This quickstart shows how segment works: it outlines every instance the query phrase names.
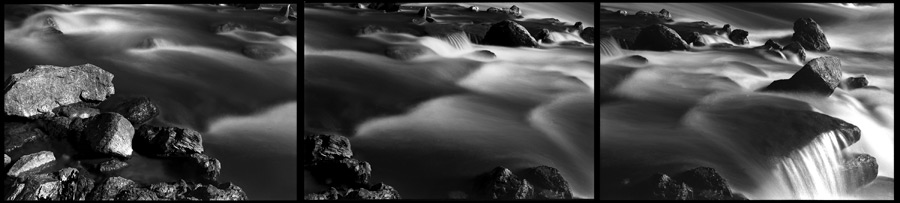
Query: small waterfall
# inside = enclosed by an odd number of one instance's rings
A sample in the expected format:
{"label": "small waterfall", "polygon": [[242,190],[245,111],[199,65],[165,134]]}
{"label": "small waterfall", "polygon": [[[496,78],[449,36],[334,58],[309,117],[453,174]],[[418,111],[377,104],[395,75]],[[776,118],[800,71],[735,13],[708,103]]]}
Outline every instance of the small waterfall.
{"label": "small waterfall", "polygon": [[622,55],[624,54],[619,44],[614,38],[610,37],[606,37],[599,40],[600,54],[601,57],[606,56],[617,56]]}
{"label": "small waterfall", "polygon": [[436,36],[435,37],[442,40],[446,42],[458,50],[468,50],[472,49],[472,43],[469,37],[464,31],[459,31],[461,32],[453,32],[453,33]]}
{"label": "small waterfall", "polygon": [[782,188],[772,188],[774,192],[779,194],[774,198],[783,199],[841,199],[846,198],[847,190],[847,184],[840,170],[843,157],[840,146],[848,143],[839,132],[834,131],[822,134],[807,146],[778,161],[777,169],[773,171],[776,182]]}

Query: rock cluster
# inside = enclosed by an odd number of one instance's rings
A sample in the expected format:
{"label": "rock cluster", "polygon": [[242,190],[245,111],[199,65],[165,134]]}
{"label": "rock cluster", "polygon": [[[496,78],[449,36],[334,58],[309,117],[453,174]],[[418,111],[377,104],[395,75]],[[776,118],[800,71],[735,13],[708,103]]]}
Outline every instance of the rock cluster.
{"label": "rock cluster", "polygon": [[562,176],[557,169],[547,166],[539,166],[526,169],[525,174],[520,178],[514,174],[509,169],[502,167],[497,167],[486,173],[476,177],[476,182],[473,199],[571,199],[572,195],[568,183]]}
{"label": "rock cluster", "polygon": [[374,184],[369,182],[372,170],[369,163],[355,159],[351,150],[349,139],[340,135],[322,134],[305,131],[303,140],[304,150],[304,170],[309,171],[316,181],[329,187],[327,190],[311,194],[306,194],[304,199],[309,200],[367,199],[400,199],[400,195],[393,187],[380,183]]}
{"label": "rock cluster", "polygon": [[[216,179],[221,167],[219,161],[204,154],[199,133],[192,130],[173,127],[160,127],[149,124],[159,113],[159,109],[150,98],[141,96],[113,96],[112,74],[90,64],[65,67],[41,65],[16,74],[8,81],[7,87],[12,88],[4,94],[8,98],[6,116],[13,119],[4,123],[5,162],[13,164],[7,172],[6,188],[12,189],[6,193],[6,200],[245,200],[246,196],[241,188],[229,183],[219,184]],[[163,158],[183,166],[180,171],[187,173],[181,182],[164,183],[154,186],[142,185],[122,177],[113,176],[117,171],[128,170],[128,159],[136,154],[144,156]],[[49,165],[73,165],[77,168],[65,168],[56,172],[45,171]],[[174,187],[182,189],[162,191],[150,191],[154,187]],[[67,145],[72,151],[60,149],[60,145]],[[95,164],[88,163],[96,159],[102,160]],[[66,157],[59,160],[55,157]]]}
{"label": "rock cluster", "polygon": [[726,180],[719,175],[713,168],[705,167],[699,167],[681,173],[671,177],[662,173],[658,173],[651,176],[646,180],[636,183],[630,185],[631,190],[638,199],[659,200],[748,200],[742,195],[733,193],[728,185]]}

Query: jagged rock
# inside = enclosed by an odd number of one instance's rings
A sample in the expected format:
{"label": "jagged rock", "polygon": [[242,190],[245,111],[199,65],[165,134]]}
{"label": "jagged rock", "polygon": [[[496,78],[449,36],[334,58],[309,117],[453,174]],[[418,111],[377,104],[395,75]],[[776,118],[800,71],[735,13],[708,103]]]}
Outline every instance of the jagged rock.
{"label": "jagged rock", "polygon": [[878,174],[878,165],[875,157],[867,154],[846,154],[844,159],[840,168],[841,176],[846,179],[842,181],[852,188],[858,188],[866,185],[875,180]]}
{"label": "jagged rock", "polygon": [[42,151],[39,152],[23,156],[16,161],[7,173],[8,176],[17,177],[36,173],[42,170],[55,164],[56,159],[52,151]]}
{"label": "jagged rock", "polygon": [[526,180],[519,180],[509,169],[502,167],[498,167],[485,174],[480,175],[476,182],[475,191],[484,198],[491,199],[531,199],[534,195],[534,187]]}
{"label": "jagged rock", "polygon": [[306,167],[315,178],[320,182],[330,186],[338,186],[345,185],[352,186],[367,183],[372,171],[371,166],[368,162],[358,160],[350,158],[341,158],[341,159],[317,161]]}
{"label": "jagged rock", "polygon": [[662,200],[688,200],[693,199],[692,192],[693,194],[693,189],[686,184],[675,180],[665,174],[657,173],[652,176],[647,180],[636,185],[635,189],[636,193],[635,195],[641,199]]}
{"label": "jagged rock", "polygon": [[153,157],[186,157],[194,154],[203,153],[202,138],[201,134],[194,130],[175,127],[161,127],[145,125],[139,128],[136,132],[132,143],[135,151],[143,155]]}
{"label": "jagged rock", "polygon": [[114,75],[92,64],[85,64],[77,66],[63,67],[48,65],[37,65],[21,73],[13,74],[7,85],[7,90],[5,94],[5,111],[7,115],[27,117],[48,113],[52,113],[53,109],[61,106],[81,102],[103,101],[114,92],[112,81]]}
{"label": "jagged rock", "polygon": [[[77,118],[87,118],[92,117],[99,114],[100,110],[94,107],[95,105],[88,103],[78,102],[80,103],[76,103],[62,106],[56,108],[52,110],[53,113],[64,117]],[[110,98],[115,97],[114,95]]]}
{"label": "jagged rock", "polygon": [[557,169],[547,166],[539,166],[527,169],[522,177],[533,185],[536,193],[535,195],[537,199],[572,199],[572,193],[567,182]]}
{"label": "jagged rock", "polygon": [[28,175],[12,184],[12,188],[9,188],[10,192],[7,193],[6,200],[22,201],[23,200],[27,201],[46,200],[60,200],[59,195],[62,187],[62,183],[49,174],[36,174],[34,175]]}
{"label": "jagged rock", "polygon": [[810,18],[801,18],[794,22],[794,33],[792,37],[792,40],[796,41],[806,49],[808,50],[821,51],[826,51],[830,50],[830,46],[826,38],[824,33],[820,27],[815,21]]}
{"label": "jagged rock", "polygon": [[351,158],[353,155],[348,137],[340,136],[341,135],[318,134],[305,131],[303,143],[304,147],[304,166],[314,162],[326,160],[331,160],[343,158]]}
{"label": "jagged rock", "polygon": [[729,39],[736,44],[741,45],[748,44],[750,40],[746,39],[749,34],[750,33],[746,31],[741,29],[736,29],[729,34]]}
{"label": "jagged rock", "polygon": [[595,35],[594,27],[587,27],[580,33],[580,37],[586,42],[590,43],[594,43]]}
{"label": "jagged rock", "polygon": [[659,17],[667,20],[671,20],[672,18],[671,14],[670,13],[670,12],[665,9],[663,9],[659,11]]}
{"label": "jagged rock", "polygon": [[868,81],[865,75],[862,75],[858,77],[850,77],[845,80],[841,85],[844,89],[851,90],[868,86]]}
{"label": "jagged rock", "polygon": [[311,194],[307,194],[304,198],[306,200],[370,200],[393,199],[401,199],[399,193],[392,187],[382,183],[378,183],[367,187],[355,188],[342,188],[340,189],[333,187],[321,192]]}
{"label": "jagged rock", "polygon": [[79,173],[78,169],[70,167],[65,168],[61,169],[60,170],[56,172],[57,176],[60,180],[60,181],[67,182],[70,180],[75,180],[79,174]]}
{"label": "jagged rock", "polygon": [[187,179],[192,180],[203,182],[216,182],[217,178],[220,173],[221,167],[220,161],[205,154],[192,154],[187,157],[183,157],[179,158],[183,163],[182,167],[185,174],[189,174]]}
{"label": "jagged rock", "polygon": [[652,16],[652,14],[648,12],[644,11],[637,11],[639,12],[635,13],[635,16],[642,17],[647,17]]}
{"label": "jagged rock", "polygon": [[761,91],[776,91],[799,92],[804,92],[827,97],[832,94],[834,90],[840,84],[842,76],[841,69],[841,60],[835,57],[827,56],[814,59],[809,62],[789,79],[777,80],[766,87]]}
{"label": "jagged rock", "polygon": [[132,141],[134,134],[134,129],[130,122],[121,115],[114,113],[106,112],[93,117],[87,122],[82,141],[84,146],[87,147],[90,152],[121,157],[130,157],[133,151],[132,146]]}
{"label": "jagged rock", "polygon": [[762,47],[762,48],[772,50],[780,50],[783,48],[779,44],[770,39],[771,40],[767,40],[763,46]]}
{"label": "jagged rock", "polygon": [[62,35],[63,33],[59,28],[53,17],[47,17],[44,22],[45,27],[42,33],[44,37],[45,36],[49,36]]}
{"label": "jagged rock", "polygon": [[106,112],[114,112],[119,114],[126,118],[133,126],[139,126],[155,118],[159,113],[158,107],[156,105],[149,97],[143,96],[135,96],[113,95],[98,106],[99,110]]}
{"label": "jagged rock", "polygon": [[97,166],[99,171],[105,173],[110,173],[115,171],[120,170],[128,166],[129,165],[125,162],[117,159],[112,159],[101,163]]}
{"label": "jagged rock", "polygon": [[725,24],[722,29],[722,31],[726,33],[726,35],[730,35],[732,32],[733,27],[732,29],[730,25],[731,24]]}
{"label": "jagged rock", "polygon": [[726,180],[717,173],[715,169],[707,167],[699,167],[681,173],[675,176],[674,179],[682,181],[693,189],[693,198],[701,200],[726,200],[732,198],[732,192],[728,185]]}
{"label": "jagged rock", "polygon": [[246,45],[242,50],[243,54],[251,58],[259,60],[267,60],[277,56],[283,55],[285,52],[281,49],[276,47],[264,45]]}
{"label": "jagged rock", "polygon": [[804,48],[798,43],[794,42],[785,46],[782,50],[783,51],[788,50],[786,51],[790,51],[797,55],[800,61],[802,62],[806,62],[806,52]]}
{"label": "jagged rock", "polygon": [[573,29],[574,27],[577,31],[581,32],[584,28],[584,24],[583,26],[582,22],[578,21],[580,22],[576,22],[573,26]]}
{"label": "jagged rock", "polygon": [[619,11],[615,12],[621,16],[627,16],[628,14],[628,12],[623,10],[617,10]]}
{"label": "jagged rock", "polygon": [[484,37],[482,43],[489,45],[494,45],[512,47],[517,47],[521,46],[530,47],[534,47],[538,46],[537,42],[525,28],[514,21],[509,20],[506,20],[493,24]]}
{"label": "jagged rock", "polygon": [[210,185],[204,185],[199,187],[189,194],[193,197],[199,198],[200,200],[209,201],[211,200],[216,201],[224,201],[247,200],[246,194],[244,192],[241,188],[231,183],[224,183],[218,186]]}
{"label": "jagged rock", "polygon": [[508,12],[513,15],[520,16],[522,15],[522,13],[520,9],[520,8],[515,5],[514,5],[510,7]]}
{"label": "jagged rock", "polygon": [[688,45],[675,31],[661,24],[655,24],[642,29],[636,39],[634,45],[635,49],[640,50],[664,51],[677,50],[688,50]]}
{"label": "jagged rock", "polygon": [[553,41],[550,37],[550,33],[552,32],[548,29],[543,29],[538,33],[536,34],[534,38],[542,43],[553,43]]}
{"label": "jagged rock", "polygon": [[64,168],[57,172],[57,175],[63,183],[62,188],[60,192],[60,200],[77,200],[82,201],[86,200],[88,196],[94,187],[94,180],[86,176],[78,170],[74,168]]}
{"label": "jagged rock", "polygon": [[131,180],[116,176],[107,178],[99,183],[96,187],[89,195],[88,200],[94,200],[109,201],[116,200],[116,196],[121,192],[137,186],[137,183]]}

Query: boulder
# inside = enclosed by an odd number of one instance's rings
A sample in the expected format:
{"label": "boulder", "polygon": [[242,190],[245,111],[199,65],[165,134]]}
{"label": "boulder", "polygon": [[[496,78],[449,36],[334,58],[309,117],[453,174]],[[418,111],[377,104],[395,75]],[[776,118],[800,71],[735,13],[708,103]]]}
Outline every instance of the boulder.
{"label": "boulder", "polygon": [[783,47],[782,51],[786,51],[784,50],[790,51],[798,56],[799,60],[802,62],[806,62],[806,56],[805,49],[798,43],[794,42],[794,43],[789,44],[784,47]]}
{"label": "boulder", "polygon": [[372,171],[371,166],[368,162],[358,160],[350,158],[340,158],[342,159],[317,161],[305,167],[317,180],[319,182],[329,186],[356,186],[362,184],[366,184],[371,176]]}
{"label": "boulder", "polygon": [[534,38],[542,43],[553,43],[553,41],[550,37],[550,35],[551,31],[548,29],[542,29],[541,31],[536,34]]}
{"label": "boulder", "polygon": [[25,155],[18,159],[9,170],[7,173],[8,176],[17,177],[26,175],[35,174],[55,164],[56,159],[52,151],[41,151],[33,154]]}
{"label": "boulder", "polygon": [[429,11],[427,6],[422,8],[418,11],[417,16],[419,16],[424,18],[428,17],[431,17],[431,13]]}
{"label": "boulder", "polygon": [[584,24],[583,26],[582,22],[578,21],[580,22],[576,22],[573,26],[573,29],[574,27],[577,31],[581,32],[584,28]]}
{"label": "boulder", "polygon": [[476,12],[480,9],[479,8],[475,6],[471,6],[470,8],[469,6],[469,10],[475,12]]}
{"label": "boulder", "polygon": [[11,161],[11,159],[8,155],[4,154],[4,167],[7,167]]}
{"label": "boulder", "polygon": [[746,39],[749,34],[750,33],[746,31],[741,29],[736,29],[729,34],[729,39],[736,44],[741,45],[748,44],[750,40]]}
{"label": "boulder", "polygon": [[177,159],[182,161],[182,168],[186,175],[188,180],[194,181],[205,182],[216,182],[221,169],[221,165],[220,161],[205,154],[191,154],[190,156]]}
{"label": "boulder", "polygon": [[801,18],[794,22],[794,33],[792,37],[792,40],[798,43],[808,50],[819,51],[826,51],[830,50],[830,46],[826,38],[824,33],[820,27],[815,21],[810,18]]}
{"label": "boulder", "polygon": [[632,55],[630,56],[621,58],[610,61],[609,64],[612,64],[623,65],[631,67],[644,65],[650,62],[649,61],[646,57],[645,57],[638,55]]}
{"label": "boulder", "polygon": [[43,150],[50,150],[51,146],[49,143],[50,138],[36,123],[32,122],[20,123],[22,122],[4,122],[4,153],[12,156],[13,157],[17,157]]}
{"label": "boulder", "polygon": [[400,9],[401,3],[383,2],[384,3],[379,2],[381,3],[373,3],[369,5],[369,9],[382,10],[388,12],[398,12]]}
{"label": "boulder", "polygon": [[529,47],[534,47],[538,46],[537,42],[525,28],[514,21],[508,20],[502,21],[492,25],[485,35],[482,43],[488,45],[494,45],[512,47],[518,47],[522,46]]}
{"label": "boulder", "polygon": [[267,60],[277,56],[283,55],[284,51],[280,48],[266,45],[247,45],[242,49],[242,53],[247,56],[254,59],[259,60]]}
{"label": "boulder", "polygon": [[494,7],[491,7],[487,9],[487,12],[497,13],[501,13],[505,11],[502,10]]}
{"label": "boulder", "polygon": [[149,97],[143,96],[135,96],[113,95],[98,106],[99,110],[105,112],[114,112],[119,114],[126,118],[133,126],[139,126],[155,118],[159,113],[158,107],[156,105]]}
{"label": "boulder", "polygon": [[77,117],[53,117],[37,120],[37,124],[52,138],[60,140],[66,140],[72,143],[79,143],[80,136],[84,130],[86,126],[85,121],[90,119],[84,119]]}
{"label": "boulder", "polygon": [[681,173],[674,176],[674,179],[682,181],[693,189],[693,198],[700,200],[726,200],[732,198],[732,192],[728,185],[726,180],[717,173],[715,169],[708,167],[699,167]]}
{"label": "boulder", "polygon": [[[99,114],[100,110],[96,108],[96,105],[89,103],[80,102],[78,103],[71,104],[58,107],[52,110],[53,113],[64,117],[75,118],[87,118],[92,117]],[[112,96],[109,98],[113,98],[116,96]]]}
{"label": "boulder", "polygon": [[572,199],[572,194],[567,181],[564,178],[557,169],[547,166],[540,166],[527,169],[522,177],[534,186],[535,194],[535,199]]}
{"label": "boulder", "polygon": [[688,50],[688,45],[675,31],[661,24],[655,24],[642,29],[635,40],[634,46],[636,50],[667,51],[674,50]]}
{"label": "boulder", "polygon": [[115,171],[121,170],[129,165],[125,162],[117,159],[112,159],[98,164],[97,168],[100,172],[110,174]]}
{"label": "boulder", "polygon": [[29,175],[22,177],[22,178],[11,183],[11,187],[7,189],[9,191],[6,196],[6,200],[21,201],[52,200],[60,200],[60,191],[62,187],[62,182],[57,179],[50,174],[37,174],[33,175]]}
{"label": "boulder", "polygon": [[587,27],[580,33],[580,37],[586,42],[590,43],[594,43],[595,35],[594,27]]}
{"label": "boulder", "polygon": [[320,134],[305,131],[303,140],[304,158],[304,165],[308,165],[314,162],[326,160],[330,160],[353,157],[350,143],[348,138],[340,135]]}
{"label": "boulder", "polygon": [[621,16],[627,16],[628,12],[623,10],[619,10],[615,13]]}
{"label": "boulder", "polygon": [[86,64],[77,66],[63,67],[48,65],[37,65],[21,73],[12,74],[7,86],[7,90],[5,94],[5,111],[7,115],[27,117],[48,113],[52,113],[53,109],[61,106],[81,102],[93,102],[105,100],[109,95],[114,94],[114,88],[112,83],[113,75],[105,70],[91,64]]}
{"label": "boulder", "polygon": [[769,41],[768,39],[762,47],[763,49],[774,50],[782,50],[782,46],[770,39]]}
{"label": "boulder", "polygon": [[520,8],[515,5],[514,5],[509,8],[508,13],[517,16],[521,16],[522,14]]}
{"label": "boulder", "polygon": [[59,28],[53,17],[48,17],[44,20],[44,24],[45,28],[41,34],[43,34],[43,36],[51,36],[62,35],[63,33]]}
{"label": "boulder", "polygon": [[60,170],[56,172],[56,176],[60,179],[60,181],[66,182],[77,179],[79,174],[79,170],[75,168],[69,167],[61,169]]}
{"label": "boulder", "polygon": [[659,11],[658,16],[661,18],[668,20],[672,20],[672,16],[671,16],[670,12],[665,9],[663,9]]}
{"label": "boulder", "polygon": [[111,201],[116,200],[116,196],[121,192],[137,186],[137,183],[131,180],[116,176],[107,178],[100,182],[98,184],[94,190],[89,194],[88,199],[91,200]]}
{"label": "boulder", "polygon": [[188,194],[193,197],[197,198],[204,201],[226,201],[247,200],[247,197],[244,191],[239,187],[229,182],[230,183],[224,183],[217,186],[215,185],[202,185]]}
{"label": "boulder", "polygon": [[426,47],[417,45],[397,45],[395,46],[391,46],[386,48],[385,53],[386,56],[395,59],[403,61],[407,61],[426,54],[433,53],[433,51]]}
{"label": "boulder", "polygon": [[132,142],[134,134],[134,129],[130,122],[124,117],[116,113],[103,113],[91,118],[86,124],[82,139],[83,146],[87,147],[90,152],[127,158],[131,156],[133,151],[132,146]]}
{"label": "boulder", "polygon": [[490,199],[532,199],[534,196],[534,187],[526,180],[519,180],[509,169],[502,167],[497,167],[489,172],[479,176],[476,181],[475,192],[483,198]]}
{"label": "boulder", "polygon": [[849,90],[851,90],[868,86],[868,81],[865,75],[862,75],[858,77],[850,77],[845,80],[841,85],[844,89]]}
{"label": "boulder", "polygon": [[87,198],[94,187],[95,183],[93,179],[86,176],[78,170],[74,168],[64,168],[57,172],[57,175],[63,183],[60,192],[60,200],[75,200],[82,201],[87,200]]}
{"label": "boulder", "polygon": [[142,155],[153,157],[187,157],[193,154],[203,153],[204,151],[202,144],[202,137],[200,133],[194,130],[175,127],[160,127],[145,125],[139,128],[136,132],[132,143],[135,151]]}
{"label": "boulder", "polygon": [[653,175],[648,179],[634,186],[635,197],[640,199],[661,200],[689,200],[693,199],[693,189],[686,184],[675,180],[664,174],[658,173]]}
{"label": "boulder", "polygon": [[862,187],[874,181],[878,174],[878,166],[876,158],[867,154],[846,154],[839,170],[846,184],[852,188],[857,188]]}
{"label": "boulder", "polygon": [[791,92],[803,92],[826,97],[832,94],[835,88],[839,86],[842,76],[840,59],[830,56],[826,56],[811,60],[791,77],[790,79],[776,80],[768,86],[762,89],[762,91]]}
{"label": "boulder", "polygon": [[698,32],[692,32],[692,33],[684,37],[683,38],[686,43],[691,44],[692,44],[697,41],[701,38],[701,34]]}

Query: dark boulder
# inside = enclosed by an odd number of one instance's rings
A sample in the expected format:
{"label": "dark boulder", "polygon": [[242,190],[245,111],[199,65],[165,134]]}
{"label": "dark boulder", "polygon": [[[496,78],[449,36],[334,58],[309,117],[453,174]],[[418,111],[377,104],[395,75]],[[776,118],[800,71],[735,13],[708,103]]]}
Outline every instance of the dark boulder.
{"label": "dark boulder", "polygon": [[770,39],[769,41],[768,39],[762,47],[763,49],[776,50],[782,50],[782,46],[777,43],[774,41]]}
{"label": "dark boulder", "polygon": [[693,189],[693,198],[701,200],[725,200],[733,198],[732,192],[728,185],[726,180],[717,173],[715,169],[707,167],[699,167],[681,173],[675,176],[674,179],[682,181]]}
{"label": "dark boulder", "polygon": [[390,46],[385,49],[385,55],[391,58],[403,61],[407,61],[426,54],[433,53],[433,51],[426,47],[417,45],[398,45],[394,46]]}
{"label": "dark boulder", "polygon": [[620,10],[616,11],[616,15],[617,14],[621,16],[627,16],[628,12],[623,10]]}
{"label": "dark boulder", "polygon": [[361,184],[366,184],[371,176],[372,171],[371,166],[368,162],[358,160],[350,158],[341,158],[341,159],[317,161],[305,167],[316,178],[318,182],[331,186],[357,186]]}
{"label": "dark boulder", "polygon": [[96,188],[92,190],[88,197],[89,200],[93,200],[110,201],[116,200],[117,195],[121,192],[137,186],[137,183],[131,180],[116,176],[105,179],[97,184]]}
{"label": "dark boulder", "polygon": [[46,26],[46,30],[43,32],[46,34],[63,34],[59,28],[53,17],[47,17],[44,22],[44,26]]}
{"label": "dark boulder", "polygon": [[192,181],[207,182],[216,182],[221,169],[221,165],[220,161],[205,154],[191,154],[190,156],[178,158],[177,160],[181,160],[182,164],[182,171],[188,175],[184,178]]}
{"label": "dark boulder", "polygon": [[202,137],[200,133],[194,130],[175,127],[161,127],[145,125],[139,128],[136,132],[132,143],[135,151],[143,155],[153,157],[186,157],[194,154],[203,153],[204,151],[202,144]]}
{"label": "dark boulder", "polygon": [[398,12],[400,9],[401,3],[382,2],[384,3],[373,3],[369,5],[369,9],[382,10],[388,12]]}
{"label": "dark boulder", "polygon": [[594,43],[595,36],[595,31],[594,27],[587,27],[580,33],[580,37],[586,42],[590,43]]}
{"label": "dark boulder", "polygon": [[56,163],[56,159],[52,151],[42,151],[39,152],[23,156],[16,161],[6,174],[13,177],[18,177],[28,175],[35,174],[55,164]]}
{"label": "dark boulder", "polygon": [[304,158],[304,165],[307,165],[317,161],[330,160],[353,157],[350,143],[348,138],[340,135],[320,134],[305,131],[303,140]]}
{"label": "dark boulder", "polygon": [[91,191],[94,187],[94,180],[84,174],[83,170],[79,170],[74,168],[64,168],[57,172],[56,174],[62,182],[62,187],[60,190],[60,200],[75,200],[82,201],[86,200]]}
{"label": "dark boulder", "polygon": [[90,152],[107,155],[111,155],[121,157],[130,157],[133,151],[132,146],[132,142],[134,134],[134,129],[130,122],[124,117],[116,113],[111,113],[102,113],[93,117],[86,123],[86,127],[82,136],[82,146],[87,147]]}
{"label": "dark boulder", "polygon": [[672,20],[672,16],[671,16],[670,12],[665,9],[663,9],[659,11],[658,16],[661,18],[668,20]]}
{"label": "dark boulder", "polygon": [[97,168],[100,172],[110,174],[115,171],[121,170],[129,165],[125,162],[117,159],[112,159],[101,163],[97,165]]}
{"label": "dark boulder", "polygon": [[427,6],[422,8],[418,11],[417,16],[419,16],[424,18],[427,17],[431,17],[431,12],[430,14],[429,10]]}
{"label": "dark boulder", "polygon": [[621,58],[610,61],[609,64],[613,64],[629,66],[631,67],[644,65],[650,62],[649,61],[646,57],[645,57],[638,55],[632,55],[630,56]]}
{"label": "dark boulder", "polygon": [[849,90],[851,90],[868,86],[868,81],[865,75],[862,75],[858,77],[850,77],[845,80],[841,85],[844,89]]}
{"label": "dark boulder", "polygon": [[639,199],[660,200],[689,200],[693,199],[693,189],[686,184],[675,180],[664,174],[659,173],[652,175],[649,179],[634,185],[634,196]]}
{"label": "dark boulder", "polygon": [[784,51],[786,50],[796,54],[801,62],[806,62],[806,52],[804,48],[798,43],[794,42],[787,45],[781,50]]}
{"label": "dark boulder", "polygon": [[485,59],[492,59],[496,58],[496,54],[487,50],[479,50],[466,55],[468,56],[476,58]]}
{"label": "dark boulder", "polygon": [[272,58],[278,56],[285,54],[285,53],[281,48],[265,45],[247,45],[242,49],[242,53],[247,56],[254,59],[261,60],[267,60]]}
{"label": "dark boulder", "polygon": [[635,13],[635,16],[642,17],[647,17],[652,16],[652,14],[648,12],[644,11],[637,11],[639,12]]}
{"label": "dark boulder", "polygon": [[579,21],[580,22],[576,22],[573,26],[577,31],[581,32],[584,28],[584,27],[583,23]]}
{"label": "dark boulder", "polygon": [[139,126],[155,118],[159,114],[159,110],[155,103],[148,97],[144,96],[135,96],[113,95],[98,106],[99,110],[103,112],[114,112],[119,114],[126,118],[133,126]]}
{"label": "dark boulder", "polygon": [[698,32],[692,32],[692,33],[684,37],[683,38],[686,43],[691,44],[692,44],[697,41],[701,38],[701,34]]}
{"label": "dark boulder", "polygon": [[834,89],[838,87],[841,81],[842,76],[841,69],[841,60],[835,57],[827,56],[814,59],[810,61],[798,71],[789,79],[777,80],[766,87],[761,91],[792,92],[804,92],[827,97],[833,93]]}
{"label": "dark boulder", "polygon": [[[99,114],[100,110],[95,107],[97,107],[95,104],[80,102],[77,103],[66,105],[55,108],[52,112],[57,115],[65,117],[74,118],[87,118],[92,117]],[[110,97],[111,98],[117,97],[115,95]]]}
{"label": "dark boulder", "polygon": [[476,179],[475,191],[481,198],[492,199],[532,199],[534,196],[534,187],[525,180],[518,179],[509,169],[502,167],[497,167],[489,172],[481,175]]}
{"label": "dark boulder", "polygon": [[878,174],[878,165],[875,157],[867,154],[845,154],[840,169],[839,169],[845,183],[852,188],[857,188],[862,187],[874,181]]}
{"label": "dark boulder", "polygon": [[636,39],[634,46],[636,50],[666,51],[675,50],[688,50],[688,45],[675,31],[661,24],[655,24],[642,29]]}
{"label": "dark boulder", "polygon": [[729,25],[731,24],[725,24],[721,30],[723,32],[727,35],[731,35],[730,34],[733,30],[733,28]]}
{"label": "dark boulder", "polygon": [[535,194],[535,199],[572,199],[572,194],[568,183],[556,168],[546,166],[540,166],[527,169],[522,177],[534,186]]}
{"label": "dark boulder", "polygon": [[538,46],[537,42],[525,28],[514,21],[508,20],[502,21],[492,25],[485,35],[482,43],[488,45],[494,45],[512,47],[518,47],[522,46],[529,47],[534,47]]}
{"label": "dark boulder", "polygon": [[541,31],[536,34],[534,38],[542,43],[553,43],[553,41],[550,37],[550,35],[551,31],[548,29],[542,29]]}
{"label": "dark boulder", "polygon": [[801,18],[794,22],[794,33],[792,37],[792,40],[796,41],[806,49],[816,51],[826,51],[830,50],[830,46],[826,38],[824,33],[820,27],[815,21],[810,18]]}
{"label": "dark boulder", "polygon": [[497,13],[501,13],[505,11],[502,10],[494,7],[491,7],[487,9],[487,12]]}
{"label": "dark boulder", "polygon": [[729,34],[729,39],[736,44],[741,45],[747,44],[750,42],[747,38],[749,34],[750,33],[746,31],[741,29],[736,29]]}
{"label": "dark boulder", "polygon": [[61,106],[81,102],[92,102],[105,100],[109,95],[114,94],[114,90],[112,80],[114,75],[92,64],[85,64],[77,66],[63,67],[48,65],[37,65],[21,73],[13,74],[8,81],[5,96],[5,111],[7,115],[27,117],[48,113],[52,113],[53,109]]}
{"label": "dark boulder", "polygon": [[241,188],[231,183],[224,183],[217,186],[215,185],[203,185],[197,188],[190,193],[190,196],[197,198],[204,201],[226,201],[247,200],[247,197],[245,193]]}
{"label": "dark boulder", "polygon": [[515,5],[514,5],[510,7],[508,11],[509,14],[517,16],[521,16],[522,14],[520,8]]}

